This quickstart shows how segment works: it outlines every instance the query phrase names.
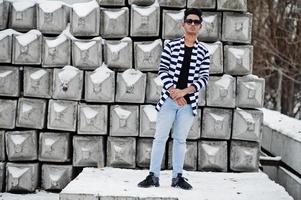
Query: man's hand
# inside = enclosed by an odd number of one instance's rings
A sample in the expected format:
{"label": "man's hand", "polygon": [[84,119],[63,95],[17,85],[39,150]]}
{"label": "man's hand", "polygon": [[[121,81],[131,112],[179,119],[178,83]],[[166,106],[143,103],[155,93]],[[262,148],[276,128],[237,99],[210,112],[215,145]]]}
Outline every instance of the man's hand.
{"label": "man's hand", "polygon": [[177,100],[179,98],[183,97],[187,94],[185,89],[176,89],[171,92],[173,93],[170,93],[172,98],[172,99]]}
{"label": "man's hand", "polygon": [[181,97],[175,100],[176,102],[179,106],[183,106],[187,104],[187,102],[184,97]]}

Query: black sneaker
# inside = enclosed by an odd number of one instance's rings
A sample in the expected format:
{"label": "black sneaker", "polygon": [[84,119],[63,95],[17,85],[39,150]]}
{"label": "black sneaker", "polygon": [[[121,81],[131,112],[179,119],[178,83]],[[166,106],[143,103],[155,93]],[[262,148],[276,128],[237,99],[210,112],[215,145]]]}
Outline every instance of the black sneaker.
{"label": "black sneaker", "polygon": [[191,190],[192,188],[192,187],[188,182],[187,183],[188,179],[181,176],[183,175],[180,173],[179,172],[176,178],[172,178],[172,182],[171,186],[174,187],[179,187],[186,190]]}
{"label": "black sneaker", "polygon": [[144,180],[139,183],[138,182],[138,187],[142,187],[145,188],[153,186],[158,187],[159,187],[159,178],[155,176],[153,172],[150,172],[149,174]]}

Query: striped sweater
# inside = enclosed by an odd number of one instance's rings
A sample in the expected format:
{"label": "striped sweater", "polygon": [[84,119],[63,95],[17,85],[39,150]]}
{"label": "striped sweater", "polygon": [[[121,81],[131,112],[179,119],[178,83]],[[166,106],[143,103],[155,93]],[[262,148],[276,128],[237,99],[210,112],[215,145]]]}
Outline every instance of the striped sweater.
{"label": "striped sweater", "polygon": [[[160,99],[156,106],[156,110],[159,111],[165,101],[170,95],[168,91],[169,87],[176,87],[178,80],[182,64],[184,57],[184,35],[183,37],[172,40],[165,44],[163,50],[161,54],[159,70],[158,74],[161,79],[163,83],[163,87],[161,92]],[[197,114],[198,100],[199,95],[199,91],[207,85],[209,76],[209,72],[210,58],[209,53],[206,47],[200,41],[196,40],[193,47],[190,64],[187,87],[191,85],[195,88],[195,92],[189,93],[190,103],[192,107],[194,117]]]}

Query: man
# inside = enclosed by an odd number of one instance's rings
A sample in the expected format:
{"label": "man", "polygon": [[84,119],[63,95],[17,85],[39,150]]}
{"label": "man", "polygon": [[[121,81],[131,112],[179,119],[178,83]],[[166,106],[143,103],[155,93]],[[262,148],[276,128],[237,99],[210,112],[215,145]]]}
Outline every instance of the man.
{"label": "man", "polygon": [[197,108],[199,91],[207,85],[209,76],[209,66],[210,62],[209,53],[205,46],[197,40],[198,33],[202,26],[202,13],[200,9],[190,8],[185,11],[182,26],[185,32],[183,37],[170,41],[165,45],[161,55],[159,70],[159,75],[163,83],[163,86],[160,99],[156,106],[158,113],[157,118],[155,138],[153,142],[151,155],[150,170],[149,174],[146,179],[138,183],[138,187],[142,187],[159,186],[159,176],[162,159],[170,130],[173,124],[173,138],[172,161],[173,168],[172,175],[172,187],[179,187],[188,190],[193,188],[182,175],[186,146],[186,139],[193,122],[193,120],[197,113]]}

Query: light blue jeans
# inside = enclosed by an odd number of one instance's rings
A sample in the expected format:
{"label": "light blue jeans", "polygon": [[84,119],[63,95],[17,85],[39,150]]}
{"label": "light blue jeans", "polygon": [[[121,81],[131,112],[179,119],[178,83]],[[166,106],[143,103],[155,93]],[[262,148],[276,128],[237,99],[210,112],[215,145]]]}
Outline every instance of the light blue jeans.
{"label": "light blue jeans", "polygon": [[160,175],[161,164],[165,149],[166,144],[172,125],[174,125],[173,130],[173,138],[172,161],[173,170],[172,173],[172,177],[175,178],[178,173],[182,173],[184,163],[186,147],[186,139],[189,131],[192,125],[194,117],[191,105],[187,104],[183,106],[179,106],[175,101],[170,98],[167,98],[157,115],[156,128],[155,139],[153,140],[151,156],[150,167],[150,172],[153,172],[155,176],[159,177]]}

